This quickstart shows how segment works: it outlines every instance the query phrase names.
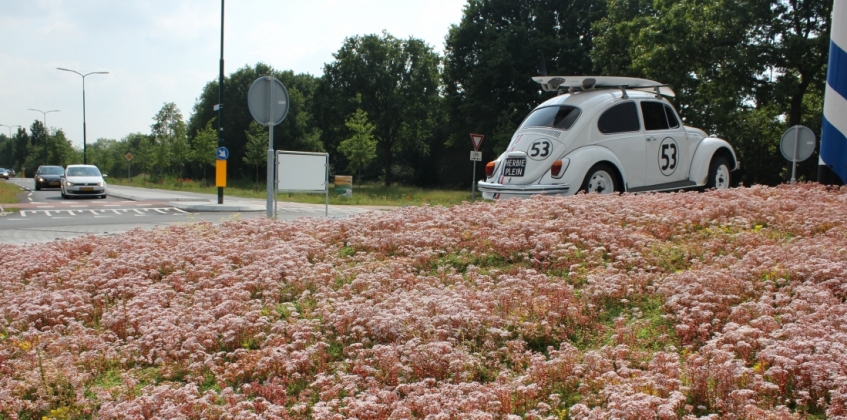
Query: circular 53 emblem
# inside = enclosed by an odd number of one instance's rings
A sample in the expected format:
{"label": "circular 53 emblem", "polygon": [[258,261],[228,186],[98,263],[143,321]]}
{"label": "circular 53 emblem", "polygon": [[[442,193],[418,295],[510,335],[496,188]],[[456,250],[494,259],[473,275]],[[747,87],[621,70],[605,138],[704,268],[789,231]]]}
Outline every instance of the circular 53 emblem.
{"label": "circular 53 emblem", "polygon": [[531,159],[536,160],[544,160],[551,154],[553,150],[553,146],[551,142],[547,140],[540,140],[534,142],[530,144],[527,154]]}
{"label": "circular 53 emblem", "polygon": [[678,165],[679,153],[679,149],[675,140],[671,137],[665,137],[661,143],[658,152],[658,165],[663,175],[668,176],[674,172]]}

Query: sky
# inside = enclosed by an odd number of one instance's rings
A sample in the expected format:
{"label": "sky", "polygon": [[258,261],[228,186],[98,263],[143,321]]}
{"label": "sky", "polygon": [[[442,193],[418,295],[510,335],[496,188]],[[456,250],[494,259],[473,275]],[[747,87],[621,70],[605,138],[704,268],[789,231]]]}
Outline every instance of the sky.
{"label": "sky", "polygon": [[[7,126],[22,125],[28,130],[35,120],[43,120],[52,129],[61,129],[76,147],[83,148],[83,83],[84,79],[86,136],[89,144],[101,138],[120,140],[130,133],[149,133],[153,118],[166,102],[175,103],[187,121],[204,86],[218,78],[221,42],[221,0],[0,0],[0,124]],[[276,69],[322,76],[324,63],[330,63],[346,38],[358,35],[379,34],[384,30],[398,38],[414,37],[425,41],[441,55],[450,25],[460,23],[465,0],[230,0],[224,6],[224,63],[227,76],[240,68],[262,62]],[[66,68],[83,74],[106,71],[110,74],[93,74],[83,77],[56,68]],[[0,127],[0,133],[9,134],[8,127]]]}

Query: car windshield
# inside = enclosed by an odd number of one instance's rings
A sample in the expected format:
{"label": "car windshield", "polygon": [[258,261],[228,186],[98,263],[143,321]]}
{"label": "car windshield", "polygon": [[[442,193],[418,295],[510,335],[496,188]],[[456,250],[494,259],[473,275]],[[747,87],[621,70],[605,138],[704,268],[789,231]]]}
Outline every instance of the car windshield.
{"label": "car windshield", "polygon": [[546,127],[567,130],[571,128],[582,112],[577,108],[572,106],[549,106],[534,110],[524,121],[518,129],[518,131],[526,128],[535,127]]}
{"label": "car windshield", "polygon": [[97,168],[93,167],[72,167],[67,169],[67,176],[71,177],[72,176],[101,176],[100,172]]}
{"label": "car windshield", "polygon": [[64,171],[61,167],[55,166],[46,166],[48,167],[43,167],[39,168],[38,173],[41,175],[60,175],[64,173]]}

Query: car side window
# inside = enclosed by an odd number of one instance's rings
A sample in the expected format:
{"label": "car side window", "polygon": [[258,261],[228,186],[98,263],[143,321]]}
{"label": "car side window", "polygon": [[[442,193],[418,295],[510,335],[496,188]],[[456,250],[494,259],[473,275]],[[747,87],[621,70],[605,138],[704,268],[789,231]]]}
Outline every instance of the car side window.
{"label": "car side window", "polygon": [[624,132],[634,132],[640,130],[640,124],[637,112],[637,108],[635,102],[630,101],[616,105],[606,110],[600,117],[598,121],[598,128],[601,133],[608,134]]}
{"label": "car side window", "polygon": [[665,130],[669,129],[669,124],[664,107],[664,104],[657,102],[645,101],[641,103],[641,108],[644,121],[645,129],[649,131],[654,130]]}
{"label": "car side window", "polygon": [[670,128],[675,129],[680,127],[680,124],[673,109],[669,106],[668,105],[664,105],[665,111]]}

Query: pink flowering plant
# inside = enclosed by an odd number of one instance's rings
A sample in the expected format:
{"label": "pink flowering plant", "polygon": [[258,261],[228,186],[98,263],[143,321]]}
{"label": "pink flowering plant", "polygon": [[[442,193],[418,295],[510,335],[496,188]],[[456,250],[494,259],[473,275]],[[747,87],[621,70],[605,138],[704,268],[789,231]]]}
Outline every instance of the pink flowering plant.
{"label": "pink flowering plant", "polygon": [[281,223],[267,218],[181,225],[149,231],[137,230],[113,237],[89,237],[40,245],[3,248],[0,271],[0,419],[69,418],[150,419],[391,419],[414,418],[449,419],[790,419],[847,417],[847,189],[806,185],[742,188],[721,191],[610,196],[543,197],[448,207],[413,207],[340,219],[303,219]]}

